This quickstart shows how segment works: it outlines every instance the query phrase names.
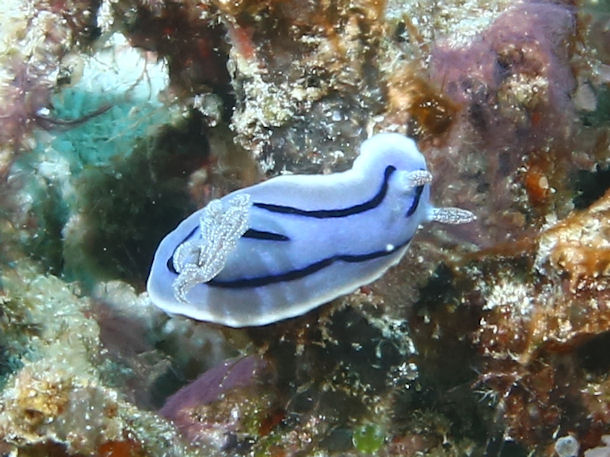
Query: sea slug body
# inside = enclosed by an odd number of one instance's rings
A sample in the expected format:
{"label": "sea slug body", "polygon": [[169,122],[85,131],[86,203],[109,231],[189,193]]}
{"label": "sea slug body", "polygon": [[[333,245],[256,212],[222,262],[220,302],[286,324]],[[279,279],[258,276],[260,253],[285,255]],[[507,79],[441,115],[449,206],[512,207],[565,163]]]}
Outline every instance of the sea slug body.
{"label": "sea slug body", "polygon": [[470,222],[475,216],[468,211],[456,208],[434,208],[429,201],[429,184],[432,178],[426,167],[425,159],[411,139],[396,133],[380,133],[365,141],[351,170],[327,175],[291,175],[277,177],[253,186],[235,191],[195,212],[162,240],[156,252],[147,285],[153,303],[168,312],[234,327],[263,325],[302,314],[337,297],[348,293],[378,278],[401,259],[419,225],[432,220],[455,224]]}

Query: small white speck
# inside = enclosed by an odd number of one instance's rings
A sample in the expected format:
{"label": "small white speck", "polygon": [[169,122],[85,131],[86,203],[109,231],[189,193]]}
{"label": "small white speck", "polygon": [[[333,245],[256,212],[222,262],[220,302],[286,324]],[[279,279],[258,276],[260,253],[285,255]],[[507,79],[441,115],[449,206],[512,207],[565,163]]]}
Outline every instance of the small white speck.
{"label": "small white speck", "polygon": [[568,435],[558,439],[555,443],[555,451],[559,457],[575,457],[578,455],[579,447],[579,443],[576,438],[570,435]]}
{"label": "small white speck", "polygon": [[395,248],[396,247],[392,244],[387,244],[385,248],[387,252],[392,252]]}

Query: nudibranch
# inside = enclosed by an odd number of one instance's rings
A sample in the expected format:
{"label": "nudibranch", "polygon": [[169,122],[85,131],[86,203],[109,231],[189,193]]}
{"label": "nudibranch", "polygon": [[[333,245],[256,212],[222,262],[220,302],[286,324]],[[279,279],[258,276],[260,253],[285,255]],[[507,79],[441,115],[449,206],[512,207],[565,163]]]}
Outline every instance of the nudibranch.
{"label": "nudibranch", "polygon": [[411,139],[397,133],[380,133],[363,142],[358,156],[349,171],[325,175],[290,175],[275,177],[259,184],[232,192],[190,215],[162,240],[155,254],[147,286],[152,302],[165,311],[233,327],[258,326],[299,315],[375,280],[403,257],[419,225],[429,221],[457,224],[473,221],[472,212],[456,208],[434,208],[429,201],[431,175],[427,170],[425,159]]}

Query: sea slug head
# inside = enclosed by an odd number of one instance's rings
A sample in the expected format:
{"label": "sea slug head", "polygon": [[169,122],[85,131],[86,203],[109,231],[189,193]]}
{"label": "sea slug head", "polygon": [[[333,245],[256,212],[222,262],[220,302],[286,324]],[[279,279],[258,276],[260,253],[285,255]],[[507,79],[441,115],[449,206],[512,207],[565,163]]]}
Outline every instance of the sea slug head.
{"label": "sea slug head", "polygon": [[389,166],[395,167],[396,171],[393,181],[394,186],[407,197],[417,200],[417,204],[411,206],[406,215],[413,218],[413,222],[417,224],[432,221],[448,224],[459,224],[471,222],[476,219],[475,215],[469,211],[458,208],[436,208],[429,201],[432,176],[427,169],[425,157],[418,149],[415,141],[401,134],[385,132],[374,135],[361,144],[360,154],[354,163],[354,169],[370,175],[377,175]]}
{"label": "sea slug head", "polygon": [[398,170],[411,171],[422,170],[426,170],[426,165],[425,158],[418,149],[414,140],[403,135],[397,133],[384,132],[375,135],[363,142],[360,148],[360,154],[354,162],[354,168],[372,170],[385,168],[388,165],[392,165]]}

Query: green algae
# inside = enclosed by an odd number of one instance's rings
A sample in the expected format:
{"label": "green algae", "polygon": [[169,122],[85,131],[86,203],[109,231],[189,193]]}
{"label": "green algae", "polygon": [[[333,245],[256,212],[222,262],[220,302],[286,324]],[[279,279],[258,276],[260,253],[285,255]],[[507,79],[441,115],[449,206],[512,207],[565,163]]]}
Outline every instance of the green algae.
{"label": "green algae", "polygon": [[[156,150],[151,153],[144,147],[136,149],[130,157],[118,159],[113,165],[91,167],[83,172],[75,184],[78,194],[75,206],[78,210],[77,217],[71,220],[65,232],[64,251],[64,273],[68,279],[77,279],[91,286],[100,279],[124,278],[139,284],[143,283],[148,272],[149,262],[160,239],[183,217],[193,208],[186,192],[186,180],[178,174],[183,169],[179,166],[176,178],[158,180],[159,174],[166,172],[167,168],[184,158],[184,154]],[[108,190],[100,195],[101,188]]]}
{"label": "green algae", "polygon": [[142,284],[147,273],[148,264],[158,240],[179,220],[193,208],[186,193],[186,179],[192,168],[200,165],[206,153],[206,143],[200,128],[201,115],[196,112],[183,115],[177,106],[168,108],[160,99],[169,82],[164,62],[149,62],[143,52],[130,47],[123,36],[115,33],[91,57],[79,56],[75,60],[84,67],[81,73],[72,69],[70,85],[60,87],[52,99],[52,109],[42,112],[35,149],[17,159],[11,169],[11,178],[18,190],[13,198],[16,213],[12,218],[21,219],[24,229],[20,241],[30,256],[43,261],[50,273],[63,274],[67,280],[78,280],[91,289],[97,280],[122,277]]}
{"label": "green algae", "polygon": [[373,453],[380,449],[385,440],[385,430],[379,425],[370,423],[368,424],[364,424],[359,426],[354,430],[352,438],[354,446],[360,451],[366,453]]}

